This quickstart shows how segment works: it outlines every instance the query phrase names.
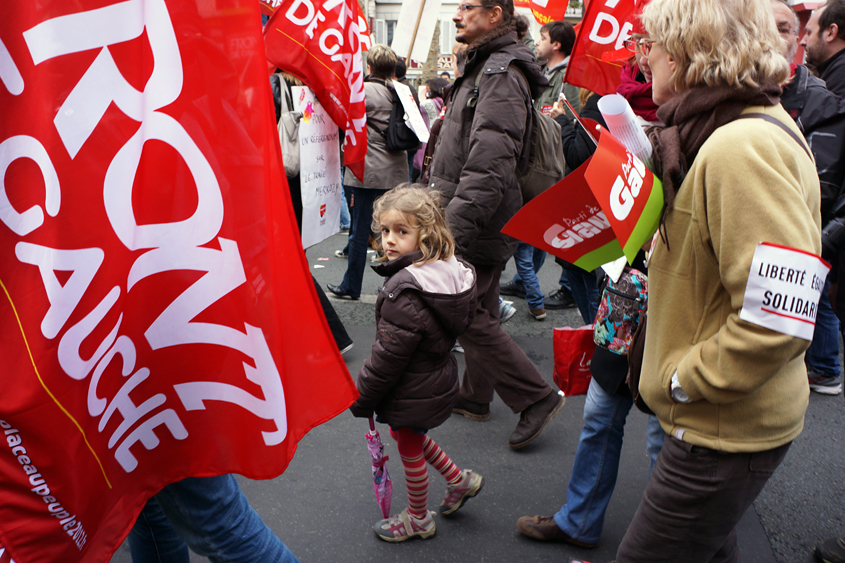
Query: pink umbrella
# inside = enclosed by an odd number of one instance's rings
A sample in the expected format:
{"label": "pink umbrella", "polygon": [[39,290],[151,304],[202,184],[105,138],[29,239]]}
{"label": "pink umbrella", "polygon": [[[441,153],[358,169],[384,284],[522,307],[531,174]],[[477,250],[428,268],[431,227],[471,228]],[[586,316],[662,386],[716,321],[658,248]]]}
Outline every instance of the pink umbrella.
{"label": "pink umbrella", "polygon": [[379,434],[375,427],[373,418],[369,419],[370,430],[366,435],[368,449],[371,456],[375,496],[385,518],[389,517],[392,494],[392,483],[385,464],[389,457],[384,455],[384,446]]}

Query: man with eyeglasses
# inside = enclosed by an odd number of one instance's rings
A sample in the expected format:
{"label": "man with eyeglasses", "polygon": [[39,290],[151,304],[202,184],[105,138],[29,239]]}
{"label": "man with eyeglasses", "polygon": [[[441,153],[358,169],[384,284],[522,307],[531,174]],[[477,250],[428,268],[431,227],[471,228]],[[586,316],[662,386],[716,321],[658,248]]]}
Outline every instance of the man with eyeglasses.
{"label": "man with eyeglasses", "polygon": [[475,267],[478,292],[478,305],[471,327],[458,340],[465,350],[466,366],[458,402],[453,410],[475,421],[488,421],[494,390],[520,419],[508,442],[513,449],[521,448],[536,438],[563,407],[564,398],[555,393],[526,355],[499,324],[499,277],[505,263],[515,252],[517,241],[501,233],[501,229],[522,206],[522,197],[516,178],[516,169],[527,167],[532,121],[532,99],[538,97],[548,84],[529,48],[518,41],[528,30],[528,21],[515,14],[513,0],[463,0],[453,18],[457,31],[455,40],[468,46],[466,57],[459,63],[461,74],[451,92],[432,164],[429,186],[441,194],[446,205],[446,215],[459,253]]}

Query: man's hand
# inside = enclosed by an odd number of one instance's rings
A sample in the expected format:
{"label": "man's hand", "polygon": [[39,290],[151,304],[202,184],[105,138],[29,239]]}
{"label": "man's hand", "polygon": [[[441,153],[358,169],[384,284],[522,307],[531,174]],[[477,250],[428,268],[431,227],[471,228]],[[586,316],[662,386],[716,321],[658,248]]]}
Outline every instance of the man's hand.
{"label": "man's hand", "polygon": [[565,113],[564,108],[564,104],[559,98],[553,105],[550,115],[553,119]]}

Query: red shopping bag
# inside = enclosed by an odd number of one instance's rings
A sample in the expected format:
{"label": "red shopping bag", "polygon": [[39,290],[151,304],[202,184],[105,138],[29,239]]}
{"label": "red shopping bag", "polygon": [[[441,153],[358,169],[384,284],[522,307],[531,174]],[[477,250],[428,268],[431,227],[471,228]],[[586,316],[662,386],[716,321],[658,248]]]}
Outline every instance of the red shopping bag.
{"label": "red shopping bag", "polygon": [[554,329],[553,343],[554,355],[554,381],[566,396],[586,394],[591,380],[590,364],[596,346],[593,337],[593,324],[577,328],[566,327]]}

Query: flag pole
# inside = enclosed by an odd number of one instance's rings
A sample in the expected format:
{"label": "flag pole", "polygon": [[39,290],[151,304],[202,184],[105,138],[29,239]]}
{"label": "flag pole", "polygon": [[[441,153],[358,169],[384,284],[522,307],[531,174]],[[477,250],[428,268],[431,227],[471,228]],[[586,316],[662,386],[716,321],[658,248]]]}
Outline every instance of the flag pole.
{"label": "flag pole", "polygon": [[426,0],[422,0],[419,10],[414,29],[411,39],[410,43],[409,50],[406,60],[409,67],[411,59],[411,56],[415,42],[421,20],[426,2]]}

